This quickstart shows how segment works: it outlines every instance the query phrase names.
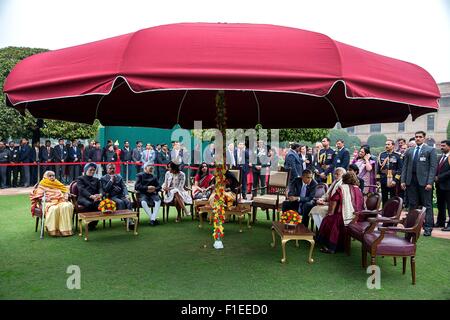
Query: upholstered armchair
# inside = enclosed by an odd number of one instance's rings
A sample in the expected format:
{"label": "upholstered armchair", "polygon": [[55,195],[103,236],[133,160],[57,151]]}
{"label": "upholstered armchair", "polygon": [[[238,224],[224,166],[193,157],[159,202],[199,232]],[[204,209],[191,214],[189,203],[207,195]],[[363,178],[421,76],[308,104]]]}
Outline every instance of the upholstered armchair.
{"label": "upholstered armchair", "polygon": [[268,210],[273,210],[273,216],[272,218],[275,222],[275,217],[277,210],[281,209],[282,204],[286,199],[286,195],[289,178],[289,172],[282,172],[278,171],[270,173],[268,183],[266,187],[258,188],[253,190],[260,190],[265,189],[268,191],[267,194],[254,197],[252,202],[253,212],[253,224],[256,220],[257,208],[260,208],[266,211],[267,220],[270,220]]}
{"label": "upholstered armchair", "polygon": [[[390,256],[403,258],[403,273],[405,275],[407,258],[410,257],[412,280],[413,286],[416,282],[415,263],[417,244],[424,221],[425,217],[426,208],[422,207],[423,208],[411,210],[402,221],[404,228],[392,226],[379,226],[378,219],[371,219],[371,225],[365,233],[362,247],[363,267],[367,269],[367,252],[370,252],[371,258],[371,265],[376,265],[376,256]],[[405,235],[399,237],[399,232]],[[376,229],[378,225],[378,230]]]}
{"label": "upholstered armchair", "polygon": [[369,218],[374,218],[383,226],[395,226],[399,221],[401,213],[403,201],[400,197],[393,197],[385,204],[382,210],[364,210],[359,212],[355,212],[355,218],[350,222],[346,228],[346,233],[345,250],[348,256],[350,255],[351,247],[351,240],[352,238],[361,242],[363,241],[364,235],[367,229],[370,225]]}

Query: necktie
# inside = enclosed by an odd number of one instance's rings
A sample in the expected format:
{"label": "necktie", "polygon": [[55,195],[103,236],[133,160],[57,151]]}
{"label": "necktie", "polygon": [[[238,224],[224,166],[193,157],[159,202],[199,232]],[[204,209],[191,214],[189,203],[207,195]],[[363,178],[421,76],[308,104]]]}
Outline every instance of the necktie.
{"label": "necktie", "polygon": [[447,158],[447,155],[443,155],[439,163],[437,170],[437,174],[440,174],[440,172]]}
{"label": "necktie", "polygon": [[414,153],[413,160],[413,165],[412,172],[415,173],[416,173],[416,169],[418,161],[420,147],[418,146],[417,146]]}
{"label": "necktie", "polygon": [[300,195],[300,197],[305,197],[306,195],[306,193],[307,185],[303,183]]}

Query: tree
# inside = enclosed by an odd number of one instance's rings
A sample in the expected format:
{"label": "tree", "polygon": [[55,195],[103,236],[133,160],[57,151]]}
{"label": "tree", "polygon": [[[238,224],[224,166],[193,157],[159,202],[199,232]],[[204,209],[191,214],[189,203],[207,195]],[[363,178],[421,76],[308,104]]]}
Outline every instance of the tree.
{"label": "tree", "polygon": [[329,134],[329,130],[320,128],[309,129],[303,128],[296,129],[280,129],[280,141],[293,141],[300,142],[300,141],[313,143],[319,141],[325,137]]}
{"label": "tree", "polygon": [[384,146],[387,139],[387,137],[383,134],[374,134],[369,137],[367,141],[367,144],[371,147],[377,148],[382,147]]}
{"label": "tree", "polygon": [[357,149],[361,146],[361,142],[359,138],[358,137],[353,135],[349,135],[347,131],[340,129],[331,129],[329,135],[331,145],[335,145],[337,140],[341,139],[342,141],[343,139],[347,148],[352,149],[356,147]]}
{"label": "tree", "polygon": [[447,139],[450,139],[450,120],[448,121],[447,130]]}
{"label": "tree", "polygon": [[[5,106],[5,99],[0,99],[0,139],[14,138],[15,139],[23,137],[31,138],[36,127],[36,119],[30,113],[26,112],[24,117],[15,109]],[[77,138],[93,138],[97,133],[99,122],[95,121],[93,125],[84,124],[53,120],[45,120],[42,135],[49,138],[64,138],[68,139]],[[3,90],[4,82],[9,73],[18,62],[31,55],[48,51],[47,49],[19,47],[7,47],[0,49],[0,94],[4,96]]]}

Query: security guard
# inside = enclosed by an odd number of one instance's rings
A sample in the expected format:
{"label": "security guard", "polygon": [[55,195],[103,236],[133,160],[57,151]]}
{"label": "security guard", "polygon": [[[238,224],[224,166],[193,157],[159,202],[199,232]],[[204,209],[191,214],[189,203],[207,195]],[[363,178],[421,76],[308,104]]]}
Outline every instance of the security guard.
{"label": "security guard", "polygon": [[330,146],[330,138],[326,137],[322,139],[322,144],[324,148],[319,151],[318,163],[318,167],[315,172],[316,176],[316,181],[319,183],[323,183],[332,184],[332,179],[333,169],[332,165],[334,161],[335,152]]}
{"label": "security guard", "polygon": [[379,154],[377,164],[378,169],[377,180],[380,182],[382,194],[383,207],[387,201],[392,197],[397,195],[397,190],[396,186],[400,184],[400,180],[402,165],[402,161],[401,154],[394,151],[395,146],[395,142],[389,138],[385,144],[385,151]]}

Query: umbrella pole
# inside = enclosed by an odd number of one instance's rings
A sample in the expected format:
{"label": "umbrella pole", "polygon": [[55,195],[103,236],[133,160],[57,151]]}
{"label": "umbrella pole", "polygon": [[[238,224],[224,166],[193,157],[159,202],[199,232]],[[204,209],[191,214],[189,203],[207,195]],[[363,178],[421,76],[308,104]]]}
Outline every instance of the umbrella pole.
{"label": "umbrella pole", "polygon": [[[215,179],[216,182],[215,187],[215,195],[213,207],[214,217],[214,229],[213,236],[215,241],[214,244],[214,248],[219,249],[223,248],[222,240],[224,236],[224,229],[223,225],[225,210],[225,175],[226,171],[225,160],[225,143],[222,145],[222,161],[216,162]],[[225,142],[226,132],[226,123],[225,94],[223,90],[219,90],[216,96],[216,103],[217,113],[216,117],[217,123],[217,127],[220,131]]]}

